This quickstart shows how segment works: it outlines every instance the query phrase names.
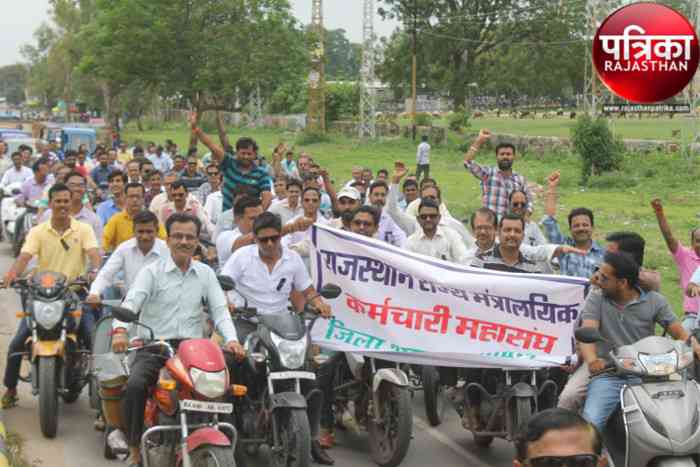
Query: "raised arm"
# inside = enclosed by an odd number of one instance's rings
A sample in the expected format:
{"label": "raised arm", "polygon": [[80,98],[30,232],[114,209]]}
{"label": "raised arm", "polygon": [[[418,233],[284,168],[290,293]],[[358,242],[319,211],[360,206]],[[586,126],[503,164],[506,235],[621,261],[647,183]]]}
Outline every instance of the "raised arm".
{"label": "raised arm", "polygon": [[197,126],[197,113],[193,111],[190,115],[190,123],[192,134],[200,141],[211,151],[213,159],[219,164],[223,162],[225,156],[225,152],[223,148],[217,144]]}
{"label": "raised arm", "polygon": [[221,144],[224,149],[230,147],[230,143],[225,128],[222,115],[220,111],[216,111],[216,118],[217,128],[219,139]]}
{"label": "raised arm", "polygon": [[324,168],[322,168],[320,174],[323,180],[328,195],[331,200],[331,203],[334,208],[336,208],[337,200],[337,195],[336,190],[329,175],[328,171]]}
{"label": "raised arm", "polygon": [[657,198],[652,201],[651,205],[656,215],[658,224],[667,246],[667,247],[672,254],[675,254],[679,247],[679,242],[674,236],[663,210],[663,206],[661,200]]}
{"label": "raised arm", "polygon": [[556,171],[549,175],[548,180],[548,188],[545,197],[544,210],[546,215],[552,217],[556,217],[557,194],[557,190],[560,180],[560,171]]}
{"label": "raised arm", "polygon": [[483,144],[490,139],[491,135],[490,130],[486,129],[481,129],[477,137],[474,142],[464,156],[464,163],[466,164],[472,162],[475,157]]}
{"label": "raised arm", "polygon": [[392,176],[392,184],[391,184],[385,209],[388,214],[394,221],[407,235],[411,235],[416,230],[416,222],[414,217],[406,214],[399,209],[398,204],[398,200],[399,184],[401,180],[407,173],[407,169],[404,163],[400,161],[396,161],[394,167],[394,172]]}

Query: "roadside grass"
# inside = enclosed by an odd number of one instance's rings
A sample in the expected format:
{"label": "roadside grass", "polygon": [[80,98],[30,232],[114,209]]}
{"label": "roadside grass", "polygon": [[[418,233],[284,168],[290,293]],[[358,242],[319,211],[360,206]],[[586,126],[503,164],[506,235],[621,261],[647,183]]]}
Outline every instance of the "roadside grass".
{"label": "roadside grass", "polygon": [[[659,197],[664,201],[665,211],[677,239],[685,245],[689,245],[689,233],[693,227],[700,225],[698,202],[700,166],[696,157],[688,158],[678,153],[627,154],[619,172],[593,177],[587,186],[579,185],[581,165],[577,156],[569,153],[550,153],[543,155],[527,153],[519,155],[513,167],[531,181],[545,186],[547,174],[559,169],[562,174],[558,214],[562,231],[568,233],[566,215],[573,208],[583,206],[592,209],[595,215],[595,238],[602,243],[607,233],[622,230],[636,231],[646,239],[645,266],[660,271],[662,278],[662,290],[677,313],[681,313],[682,293],[679,287],[677,270],[658,228],[650,203],[653,198]],[[391,173],[394,160],[401,160],[411,167],[415,166],[415,142],[402,138],[365,142],[334,135],[326,142],[305,146],[296,146],[295,151],[304,150],[329,171],[337,186],[348,180],[353,166],[362,165],[377,170],[384,167]],[[431,177],[437,179],[443,191],[443,197],[453,215],[459,219],[464,219],[481,205],[479,182],[461,165],[462,155],[455,146],[461,142],[451,138],[452,142],[433,149],[431,156]],[[237,137],[245,135],[256,139],[264,155],[269,155],[277,142],[284,141],[293,144],[296,137],[294,133],[268,129],[252,130],[233,129],[228,135],[233,143]],[[170,137],[182,148],[187,147],[189,134],[183,127],[173,127],[167,130],[145,132],[125,131],[124,137],[130,144],[136,140],[161,142]],[[496,162],[492,152],[482,151],[476,160],[483,164],[492,165]],[[533,219],[540,220],[543,214],[541,199],[537,199]],[[663,121],[652,120],[653,126]]]}
{"label": "roadside grass", "polygon": [[41,461],[31,462],[27,461],[25,457],[25,441],[19,434],[9,431],[6,437],[6,445],[8,453],[8,459],[10,467],[37,467],[41,465]]}

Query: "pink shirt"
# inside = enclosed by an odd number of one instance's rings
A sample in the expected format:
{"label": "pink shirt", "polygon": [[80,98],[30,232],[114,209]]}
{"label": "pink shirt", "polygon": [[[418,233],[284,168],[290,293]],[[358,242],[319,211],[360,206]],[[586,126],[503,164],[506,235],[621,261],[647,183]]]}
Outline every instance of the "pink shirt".
{"label": "pink shirt", "polygon": [[697,314],[700,302],[699,298],[690,298],[685,293],[686,288],[694,272],[700,265],[700,259],[693,249],[687,248],[678,241],[678,247],[673,256],[678,268],[680,277],[680,284],[684,298],[683,305],[684,311],[693,314]]}

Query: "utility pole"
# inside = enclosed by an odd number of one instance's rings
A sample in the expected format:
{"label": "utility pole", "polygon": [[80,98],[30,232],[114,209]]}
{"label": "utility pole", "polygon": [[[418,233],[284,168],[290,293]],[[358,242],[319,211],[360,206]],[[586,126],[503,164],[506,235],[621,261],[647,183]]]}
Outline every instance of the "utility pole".
{"label": "utility pole", "polygon": [[374,41],[374,0],[364,0],[363,19],[363,41],[361,74],[360,119],[359,132],[360,138],[376,138],[376,103]]}
{"label": "utility pole", "polygon": [[587,48],[584,72],[584,106],[585,112],[595,118],[597,111],[597,74],[593,60],[592,51],[592,45],[597,29],[597,23],[599,4],[601,0],[587,0],[586,7],[586,38],[590,40],[591,44]]}
{"label": "utility pole", "polygon": [[311,58],[311,69],[308,80],[309,92],[309,102],[307,118],[307,128],[310,130],[325,133],[326,129],[325,118],[325,80],[324,61],[325,57],[324,46],[324,39],[323,16],[322,0],[312,0],[312,18],[311,29],[315,36],[316,44],[312,47]]}
{"label": "utility pole", "polygon": [[417,6],[417,0],[413,0],[413,9],[412,46],[412,99],[411,108],[412,130],[412,140],[416,141],[416,112],[417,90],[417,19],[418,15]]}

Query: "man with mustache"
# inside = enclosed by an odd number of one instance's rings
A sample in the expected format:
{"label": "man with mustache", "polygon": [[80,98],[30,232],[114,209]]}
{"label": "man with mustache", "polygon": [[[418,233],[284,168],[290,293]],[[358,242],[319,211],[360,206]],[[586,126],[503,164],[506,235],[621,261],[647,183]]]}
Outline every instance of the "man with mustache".
{"label": "man with mustache", "polygon": [[[492,137],[489,130],[483,129],[464,157],[464,167],[480,180],[482,195],[482,205],[494,211],[499,218],[508,210],[509,196],[511,192],[518,190],[525,192],[528,200],[534,199],[529,191],[525,177],[513,171],[512,167],[515,156],[515,146],[509,143],[501,143],[496,146],[497,167],[484,167],[478,164],[474,160],[481,146]],[[533,208],[530,204],[528,208]]]}

